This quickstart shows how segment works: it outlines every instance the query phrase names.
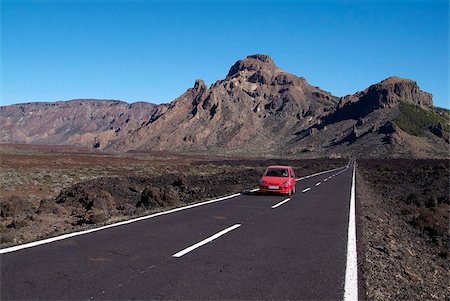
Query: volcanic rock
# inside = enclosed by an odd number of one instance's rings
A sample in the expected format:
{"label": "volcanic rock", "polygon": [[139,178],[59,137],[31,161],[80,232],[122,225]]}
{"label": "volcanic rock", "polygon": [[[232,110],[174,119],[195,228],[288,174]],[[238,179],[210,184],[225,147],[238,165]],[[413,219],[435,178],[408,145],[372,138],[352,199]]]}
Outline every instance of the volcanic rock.
{"label": "volcanic rock", "polygon": [[366,91],[362,100],[366,99],[370,102],[379,107],[384,107],[403,102],[424,107],[431,108],[433,105],[432,100],[432,96],[430,93],[424,92],[420,89],[415,81],[410,80],[397,77],[390,77],[377,84],[370,86]]}
{"label": "volcanic rock", "polygon": [[[297,154],[306,157],[340,156],[401,157],[405,156],[424,157],[448,157],[447,149],[449,140],[448,126],[434,124],[419,125],[425,134],[419,135],[409,131],[409,121],[397,123],[402,103],[424,110],[444,123],[449,114],[444,110],[434,108],[431,94],[420,90],[415,81],[394,77],[390,77],[359,92],[339,98],[317,86],[310,85],[305,78],[291,74],[278,67],[270,56],[262,54],[254,54],[236,62],[230,69],[224,80],[218,80],[208,88],[203,80],[197,79],[193,86],[169,104],[154,105],[146,103],[127,104],[119,101],[77,100],[65,102],[24,104],[0,107],[0,143],[13,143],[74,144],[107,151],[193,151],[223,153],[243,153],[261,155],[288,155]],[[394,134],[386,132],[396,129]]]}

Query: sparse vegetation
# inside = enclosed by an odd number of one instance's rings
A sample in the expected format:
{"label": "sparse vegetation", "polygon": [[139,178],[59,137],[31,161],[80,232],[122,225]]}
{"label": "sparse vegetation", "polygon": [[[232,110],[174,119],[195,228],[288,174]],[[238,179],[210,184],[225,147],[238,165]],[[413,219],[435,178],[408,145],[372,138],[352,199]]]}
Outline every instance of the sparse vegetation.
{"label": "sparse vegetation", "polygon": [[[0,245],[5,246],[16,244],[82,229],[114,220],[132,217],[151,212],[190,202],[202,200],[255,187],[266,166],[284,162],[298,168],[299,176],[345,165],[347,161],[343,159],[298,160],[280,159],[245,159],[208,157],[195,154],[190,155],[133,153],[109,154],[97,152],[77,152],[77,148],[33,145],[5,146],[0,145],[0,214],[2,218],[0,222]],[[153,193],[163,186],[162,191],[180,202],[167,202],[151,208],[136,207],[145,188],[154,184]],[[188,190],[176,188],[170,189],[176,178],[181,175],[193,181]],[[84,197],[100,204],[103,209],[88,209],[83,206]],[[63,191],[68,195],[81,195],[66,205]],[[156,178],[160,179],[158,183],[153,182]]]}
{"label": "sparse vegetation", "polygon": [[[143,153],[113,154],[64,152],[45,146],[21,146],[8,148],[0,146],[0,214],[2,218],[0,224],[0,246],[5,247],[85,229],[167,209],[254,187],[266,166],[277,164],[293,165],[299,176],[346,165],[347,159],[294,160],[290,159],[227,158],[192,155],[161,154],[157,156]],[[368,299],[378,300],[391,299],[445,299],[449,239],[447,229],[449,207],[448,184],[449,160],[360,160],[357,171],[357,199],[361,206],[361,231],[364,255],[364,281]],[[423,118],[420,122],[424,123],[435,120]],[[87,199],[93,202],[83,202]]]}
{"label": "sparse vegetation", "polygon": [[444,131],[450,132],[449,121],[444,117],[432,111],[426,110],[417,106],[405,103],[400,103],[400,113],[398,117],[394,120],[397,125],[404,131],[411,135],[418,136],[424,136],[428,126],[441,124]]}
{"label": "sparse vegetation", "polygon": [[437,107],[434,108],[436,112],[437,113],[442,116],[444,116],[448,119],[450,115],[450,110],[445,108]]}

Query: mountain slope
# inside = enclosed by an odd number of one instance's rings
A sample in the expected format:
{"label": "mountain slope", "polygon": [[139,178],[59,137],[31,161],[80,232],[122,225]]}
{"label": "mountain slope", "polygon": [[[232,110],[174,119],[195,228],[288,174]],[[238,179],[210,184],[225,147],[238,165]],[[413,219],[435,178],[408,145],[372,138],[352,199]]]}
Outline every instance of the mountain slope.
{"label": "mountain slope", "polygon": [[121,145],[112,144],[109,148],[122,150],[139,149],[202,150],[217,149],[243,149],[264,151],[261,144],[269,151],[273,151],[286,141],[293,128],[300,123],[308,124],[315,121],[323,112],[330,110],[337,104],[338,98],[307,83],[305,79],[289,74],[278,68],[267,55],[253,55],[235,63],[231,68],[226,78],[215,83],[208,89],[202,80],[197,80],[193,88],[189,89],[167,107],[160,108],[161,112],[157,119],[131,133],[131,139],[120,139]]}
{"label": "mountain slope", "polygon": [[[396,77],[390,77],[359,92],[341,98],[337,107],[330,113],[322,117],[320,122],[301,132],[298,138],[293,142],[309,145],[306,151],[315,150],[330,156],[345,154],[354,156],[369,157],[448,157],[448,129],[449,117],[448,112],[440,111],[433,107],[431,94],[421,91],[416,82]],[[417,113],[413,119],[419,118],[424,113],[435,118],[428,118],[428,123],[420,124],[422,136],[413,135],[405,130],[404,126],[397,126],[399,117],[403,116],[405,106],[416,108]]]}
{"label": "mountain slope", "polygon": [[0,107],[0,141],[4,143],[63,144],[90,146],[97,148],[102,147],[101,141],[110,141],[118,132],[138,127],[142,121],[148,118],[155,110],[155,105],[147,103],[137,103],[129,104],[121,101],[111,100],[97,100],[79,99],[81,100],[62,101],[51,103],[41,102],[4,106]]}
{"label": "mountain slope", "polygon": [[216,82],[208,88],[202,80],[196,80],[194,86],[169,104],[155,105],[144,103],[127,104],[119,101],[104,101],[82,100],[52,103],[35,103],[0,107],[0,142],[66,144],[91,146],[109,151],[153,150],[192,151],[253,155],[290,155],[310,157],[330,156],[385,157],[448,157],[449,135],[449,114],[446,110],[434,108],[431,94],[420,90],[416,82],[392,76],[355,94],[339,98],[326,91],[308,84],[305,78],[290,74],[279,68],[268,55],[256,54],[235,62],[224,79]]}

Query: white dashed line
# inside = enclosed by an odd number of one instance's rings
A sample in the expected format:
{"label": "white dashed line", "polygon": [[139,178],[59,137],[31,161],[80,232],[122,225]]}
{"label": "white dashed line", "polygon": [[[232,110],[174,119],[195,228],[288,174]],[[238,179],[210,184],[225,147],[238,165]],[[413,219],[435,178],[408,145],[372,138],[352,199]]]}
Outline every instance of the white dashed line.
{"label": "white dashed line", "polygon": [[322,181],[326,182],[328,179],[329,178],[326,178]]}
{"label": "white dashed line", "polygon": [[66,234],[42,240],[15,246],[3,249],[0,249],[0,254],[3,254],[20,250],[37,246],[61,240],[103,230],[115,227],[129,224],[140,221],[145,220],[156,217],[169,214],[180,211],[205,205],[233,198],[242,195],[242,193],[238,193],[227,196],[203,202],[190,205],[169,210],[156,213],[149,215],[128,220],[104,226],[97,228]]}
{"label": "white dashed line", "polygon": [[[70,233],[45,239],[11,247],[0,249],[0,254],[18,251],[23,249],[30,248],[74,237],[107,229],[119,226],[125,225],[144,220],[180,211],[221,201],[233,198],[244,194],[246,193],[237,193],[234,194],[211,200],[182,207],[172,209],[165,211],[160,212],[149,215],[136,218],[107,225],[92,229],[75,232]],[[328,173],[339,170],[343,167],[332,169],[295,179],[298,181],[309,178],[326,173]],[[257,188],[249,191],[250,192],[255,192],[260,190]],[[302,192],[308,191],[309,189]]]}
{"label": "white dashed line", "polygon": [[303,193],[308,191],[312,188],[307,188],[301,191],[303,192]]}
{"label": "white dashed line", "polygon": [[322,183],[320,182],[319,182],[314,185],[317,186],[318,186]]}
{"label": "white dashed line", "polygon": [[197,243],[183,250],[178,252],[172,256],[177,258],[182,256],[204,245],[233,230],[241,226],[241,224],[236,224],[232,226],[217,233],[212,236]]}
{"label": "white dashed line", "polygon": [[274,209],[282,205],[290,200],[290,198],[288,198],[272,206],[271,208]]}

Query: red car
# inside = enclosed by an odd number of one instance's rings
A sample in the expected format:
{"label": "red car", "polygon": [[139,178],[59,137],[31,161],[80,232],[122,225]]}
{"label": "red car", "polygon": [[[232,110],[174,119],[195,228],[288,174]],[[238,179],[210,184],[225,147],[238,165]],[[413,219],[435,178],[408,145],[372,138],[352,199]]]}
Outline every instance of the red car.
{"label": "red car", "polygon": [[295,193],[296,189],[295,173],[291,166],[269,166],[260,181],[259,188],[261,193],[274,192],[279,193],[286,194],[290,195],[291,193]]}

